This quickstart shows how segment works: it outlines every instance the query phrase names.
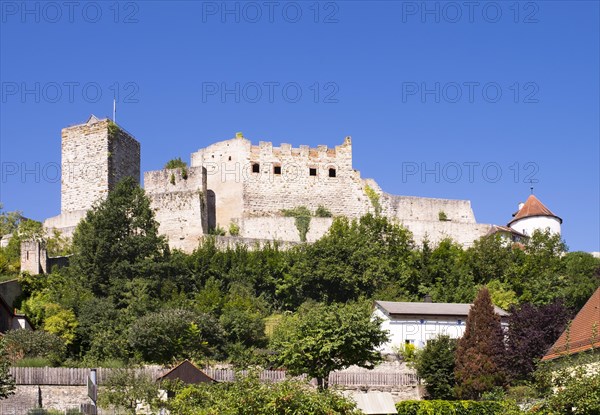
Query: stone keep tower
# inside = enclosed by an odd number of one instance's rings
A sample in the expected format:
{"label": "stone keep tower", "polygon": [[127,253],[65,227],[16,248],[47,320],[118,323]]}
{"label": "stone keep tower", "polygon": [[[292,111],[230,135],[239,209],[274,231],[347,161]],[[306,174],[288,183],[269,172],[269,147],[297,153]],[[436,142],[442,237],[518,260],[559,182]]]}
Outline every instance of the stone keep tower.
{"label": "stone keep tower", "polygon": [[56,228],[66,235],[70,235],[80,220],[84,217],[86,212],[99,200],[103,200],[123,177],[132,176],[138,183],[140,179],[140,143],[109,119],[99,119],[93,115],[85,123],[68,127],[62,130],[61,193],[61,215],[45,220],[44,226],[48,229]]}
{"label": "stone keep tower", "polygon": [[106,198],[107,195],[123,177],[132,176],[139,182],[140,174],[140,143],[108,119],[100,120],[92,115],[86,123],[62,129],[62,148],[61,207],[61,213],[82,210],[88,210],[96,201]]}

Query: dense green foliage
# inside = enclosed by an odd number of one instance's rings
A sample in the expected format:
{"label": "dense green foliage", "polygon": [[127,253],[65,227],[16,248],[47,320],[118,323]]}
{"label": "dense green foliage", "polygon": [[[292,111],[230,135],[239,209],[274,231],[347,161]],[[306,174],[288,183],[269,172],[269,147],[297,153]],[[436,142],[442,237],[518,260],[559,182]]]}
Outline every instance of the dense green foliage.
{"label": "dense green foliage", "polygon": [[116,369],[111,374],[102,384],[98,392],[98,405],[103,408],[109,408],[122,409],[130,414],[135,415],[138,403],[145,403],[152,406],[158,404],[158,398],[159,386],[151,376],[143,372],[132,369]]}
{"label": "dense green foliage", "polygon": [[485,401],[481,402],[471,401],[455,401],[433,400],[431,401],[402,401],[395,404],[399,415],[498,415],[516,415],[521,413],[515,404],[508,402],[503,402]]}
{"label": "dense green foliage", "polygon": [[51,362],[55,364],[59,363],[64,357],[66,348],[64,342],[57,336],[51,333],[46,332],[42,330],[32,331],[21,329],[8,331],[3,337],[3,341],[6,346],[7,353],[11,356],[11,360],[15,360],[19,358],[25,358],[42,357],[47,359]]}
{"label": "dense green foliage", "polygon": [[387,340],[387,334],[380,329],[381,320],[371,318],[371,306],[367,304],[324,305],[307,303],[293,315],[284,317],[276,329],[271,342],[271,347],[277,354],[277,362],[293,375],[307,374],[316,379],[320,388],[327,388],[329,373],[352,365],[371,368],[381,360],[381,354],[374,350]]}
{"label": "dense green foliage", "polygon": [[8,352],[6,346],[6,339],[0,339],[0,400],[8,397],[13,394],[14,394],[15,386],[14,378],[12,376],[9,371],[10,364],[10,360]]}
{"label": "dense green foliage", "polygon": [[424,381],[429,399],[452,399],[454,395],[455,376],[454,375],[455,363],[456,341],[448,336],[443,335],[427,342],[426,346],[418,353],[415,364],[415,368],[419,377]]}
{"label": "dense green foliage", "polygon": [[[496,236],[483,237],[467,250],[449,239],[433,247],[428,243],[416,246],[409,231],[382,216],[368,215],[356,220],[336,216],[328,233],[314,244],[304,244],[285,250],[273,243],[250,250],[242,245],[219,250],[210,236],[191,254],[170,250],[161,236],[147,197],[133,180],[124,180],[104,201],[96,205],[77,228],[71,247],[57,242],[57,251],[73,252],[70,266],[42,276],[20,275],[24,296],[14,305],[28,315],[37,329],[54,333],[66,349],[57,360],[68,358],[68,364],[106,364],[117,361],[162,362],[181,357],[228,360],[240,366],[269,363],[272,355],[265,332],[265,319],[270,316],[296,312],[307,301],[329,304],[369,300],[421,301],[423,295],[430,294],[434,302],[472,302],[479,288],[488,285],[493,302],[503,307],[531,302],[540,307],[561,298],[572,309],[580,308],[600,282],[600,260],[581,252],[564,253],[566,247],[559,237],[537,231],[522,250]],[[19,250],[18,237],[5,248],[0,248],[0,273],[18,272]],[[151,339],[134,333],[143,323],[155,336],[178,345],[197,339],[203,339],[191,348],[175,346],[168,349],[154,346]],[[194,317],[173,328],[167,323],[175,312],[202,317],[202,324]],[[0,218],[5,229],[18,230],[17,214],[1,213]],[[36,232],[36,225],[30,220],[21,232],[29,237]]]}
{"label": "dense green foliage", "polygon": [[303,415],[357,415],[362,413],[354,409],[354,403],[344,398],[337,392],[325,391],[317,392],[304,383],[290,380],[274,383],[264,383],[260,382],[257,375],[251,375],[230,383],[190,385],[178,391],[174,399],[168,401],[168,408],[172,413],[180,415],[286,415],[290,414]]}

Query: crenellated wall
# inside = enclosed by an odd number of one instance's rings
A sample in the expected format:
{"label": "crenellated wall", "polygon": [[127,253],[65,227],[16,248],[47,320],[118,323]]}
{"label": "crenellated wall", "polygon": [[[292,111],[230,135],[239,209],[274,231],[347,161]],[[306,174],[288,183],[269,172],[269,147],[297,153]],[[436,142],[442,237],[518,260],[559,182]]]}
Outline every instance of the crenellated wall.
{"label": "crenellated wall", "polygon": [[159,225],[159,232],[167,237],[171,248],[180,249],[190,252],[198,246],[201,237],[208,232],[206,204],[206,176],[204,167],[192,167],[186,169],[185,173],[180,169],[167,169],[145,172],[144,177],[144,186],[151,203],[151,207],[155,212],[155,217]]}
{"label": "crenellated wall", "polygon": [[[235,138],[214,143],[191,154],[191,165],[184,175],[181,169],[151,171],[144,174],[144,187],[154,209],[161,234],[166,235],[172,248],[192,251],[209,231],[217,227],[227,231],[233,222],[239,226],[238,239],[246,244],[262,241],[276,240],[296,244],[301,240],[293,217],[284,217],[283,210],[305,206],[313,213],[321,205],[334,215],[357,218],[378,208],[380,213],[412,230],[417,244],[428,238],[434,244],[447,236],[466,246],[489,231],[490,225],[477,224],[469,201],[391,195],[383,191],[373,179],[362,179],[360,173],[353,169],[351,137],[346,137],[341,144],[332,148],[322,145],[312,148],[303,145],[296,147],[286,143],[275,146],[270,142],[260,141],[257,146],[238,132]],[[86,123],[62,129],[62,162],[61,215],[46,220],[44,226],[47,230],[58,229],[70,237],[75,227],[96,201],[104,199],[120,179],[130,175],[140,180],[140,143],[108,119],[100,120],[92,115]],[[317,241],[329,228],[333,219],[313,217],[307,236],[307,242]],[[24,267],[36,272],[44,261],[34,249],[24,248],[25,255],[38,256],[38,260],[24,260]],[[375,206],[371,198],[374,194],[377,199]],[[447,218],[440,221],[440,212]]]}

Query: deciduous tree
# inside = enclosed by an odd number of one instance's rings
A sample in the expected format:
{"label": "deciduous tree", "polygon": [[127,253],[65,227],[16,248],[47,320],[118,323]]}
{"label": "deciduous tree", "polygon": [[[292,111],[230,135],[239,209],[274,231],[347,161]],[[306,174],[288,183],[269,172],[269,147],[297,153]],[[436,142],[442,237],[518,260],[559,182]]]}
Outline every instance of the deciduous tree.
{"label": "deciduous tree", "polygon": [[306,303],[293,315],[285,317],[278,325],[272,338],[271,347],[276,351],[279,364],[287,369],[290,374],[295,375],[307,374],[317,379],[320,388],[327,388],[330,371],[342,369],[351,365],[372,368],[381,361],[381,354],[376,349],[387,340],[388,335],[380,329],[380,320],[371,317],[371,305],[367,303],[341,304],[326,305],[315,303]]}

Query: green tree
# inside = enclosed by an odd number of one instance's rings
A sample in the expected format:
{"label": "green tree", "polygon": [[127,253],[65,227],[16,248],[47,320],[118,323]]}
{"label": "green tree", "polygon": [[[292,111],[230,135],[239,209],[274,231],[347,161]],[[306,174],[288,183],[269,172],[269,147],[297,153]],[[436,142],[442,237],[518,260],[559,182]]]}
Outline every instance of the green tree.
{"label": "green tree", "polygon": [[562,267],[561,258],[568,249],[559,234],[552,233],[548,230],[543,231],[535,230],[525,245],[525,255],[522,263],[515,265],[516,270],[512,282],[519,297],[519,302],[530,302],[534,304],[547,304],[556,299],[570,282],[569,280],[561,277],[561,271]]}
{"label": "green tree", "polygon": [[4,399],[14,394],[15,386],[14,378],[12,376],[9,371],[10,365],[11,365],[8,353],[6,347],[6,339],[0,339],[0,400]]}
{"label": "green tree", "polygon": [[74,254],[72,258],[72,265],[75,275],[79,277],[84,285],[88,286],[95,295],[104,297],[112,296],[118,304],[127,288],[125,283],[138,277],[151,281],[153,290],[159,291],[161,280],[160,276],[167,248],[165,238],[158,235],[158,226],[148,198],[133,178],[124,178],[115,188],[105,200],[94,206],[76,228],[73,239]]}
{"label": "green tree", "polygon": [[563,298],[566,305],[576,310],[580,309],[586,302],[594,292],[597,287],[600,286],[600,258],[596,258],[591,254],[584,252],[570,252],[561,257],[561,274],[560,279],[567,282],[559,295]]}
{"label": "green tree", "polygon": [[130,327],[128,338],[131,349],[146,362],[164,364],[183,358],[202,358],[212,355],[218,346],[222,345],[223,333],[217,320],[208,315],[199,315],[191,311],[174,309],[170,310],[166,309],[158,312],[150,313],[135,321]]}
{"label": "green tree", "polygon": [[278,284],[278,291],[287,301],[286,307],[297,307],[303,300],[310,299],[329,302],[335,301],[342,302],[356,300],[363,296],[369,298],[376,292],[388,292],[389,299],[408,298],[417,291],[417,283],[412,265],[415,258],[413,247],[412,236],[409,231],[380,216],[366,215],[357,220],[351,221],[343,217],[335,218],[327,234],[313,244],[301,247],[295,252],[297,256],[290,270]]}
{"label": "green tree", "polygon": [[438,337],[428,341],[424,349],[417,354],[417,358],[415,364],[418,376],[425,381],[425,386],[430,399],[452,399],[454,396],[454,391],[455,379],[454,374],[455,364],[456,340],[446,335],[441,335]]}
{"label": "green tree", "polygon": [[102,384],[99,389],[98,396],[98,403],[101,408],[113,408],[124,409],[127,413],[135,415],[138,404],[145,404],[151,406],[158,403],[159,384],[154,381],[150,375],[139,369],[129,369],[114,369],[108,377]]}
{"label": "green tree", "polygon": [[504,334],[501,326],[500,317],[495,313],[489,291],[484,287],[479,292],[471,308],[467,319],[465,333],[458,343],[455,362],[456,392],[460,399],[479,399],[483,393],[490,390],[496,386],[503,386],[505,379],[503,363],[505,350],[504,345]]}
{"label": "green tree", "polygon": [[317,379],[319,388],[328,388],[328,378],[331,371],[342,369],[351,365],[372,368],[382,359],[381,354],[375,349],[387,340],[388,335],[380,329],[381,320],[371,318],[371,304],[363,303],[326,305],[317,303],[306,303],[293,315],[284,317],[276,328],[271,340],[271,347],[277,354],[276,358],[279,364],[287,369],[290,374],[295,375],[307,374]]}

